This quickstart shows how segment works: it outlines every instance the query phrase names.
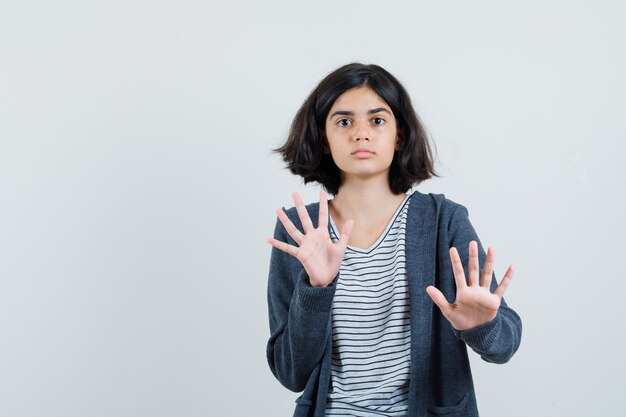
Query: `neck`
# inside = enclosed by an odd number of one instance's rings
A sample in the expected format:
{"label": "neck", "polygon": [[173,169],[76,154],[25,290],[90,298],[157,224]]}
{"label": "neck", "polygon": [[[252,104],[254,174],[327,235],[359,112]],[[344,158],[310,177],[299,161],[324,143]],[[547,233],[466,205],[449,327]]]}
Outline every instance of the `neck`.
{"label": "neck", "polygon": [[390,189],[387,178],[379,178],[374,179],[345,181],[342,185],[332,201],[331,213],[343,219],[354,219],[356,223],[367,218],[371,219],[380,213],[387,213],[396,209],[404,198],[405,194],[394,194]]}

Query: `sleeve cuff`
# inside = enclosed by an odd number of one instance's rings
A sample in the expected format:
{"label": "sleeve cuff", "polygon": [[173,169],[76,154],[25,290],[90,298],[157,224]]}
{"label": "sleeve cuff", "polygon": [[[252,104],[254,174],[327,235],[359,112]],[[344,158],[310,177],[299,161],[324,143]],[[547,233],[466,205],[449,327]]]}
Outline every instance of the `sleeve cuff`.
{"label": "sleeve cuff", "polygon": [[335,283],[338,277],[338,275],[328,287],[312,287],[309,282],[309,278],[304,268],[300,273],[296,286],[296,295],[298,303],[301,309],[305,311],[320,312],[327,312],[331,310],[333,300],[336,286]]}
{"label": "sleeve cuff", "polygon": [[453,328],[455,336],[460,339],[475,350],[484,351],[489,351],[489,347],[495,342],[502,325],[502,319],[499,313],[493,320],[476,327],[462,331],[459,331]]}

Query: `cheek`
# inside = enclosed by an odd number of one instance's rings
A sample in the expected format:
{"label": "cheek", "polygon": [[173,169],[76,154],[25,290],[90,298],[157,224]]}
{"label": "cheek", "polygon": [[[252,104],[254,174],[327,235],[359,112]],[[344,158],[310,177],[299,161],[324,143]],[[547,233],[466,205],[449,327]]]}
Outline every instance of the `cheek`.
{"label": "cheek", "polygon": [[341,156],[342,150],[341,146],[335,144],[331,147],[329,147],[329,152],[334,160]]}
{"label": "cheek", "polygon": [[345,161],[348,156],[346,154],[347,152],[344,145],[335,143],[329,149],[329,153],[332,159],[335,163],[335,164],[339,166],[343,166],[343,161]]}
{"label": "cheek", "polygon": [[340,151],[345,147],[345,143],[339,138],[335,136],[334,136],[330,138],[332,139],[326,139],[325,144],[326,142],[325,148],[328,149],[328,152],[331,153],[338,151]]}

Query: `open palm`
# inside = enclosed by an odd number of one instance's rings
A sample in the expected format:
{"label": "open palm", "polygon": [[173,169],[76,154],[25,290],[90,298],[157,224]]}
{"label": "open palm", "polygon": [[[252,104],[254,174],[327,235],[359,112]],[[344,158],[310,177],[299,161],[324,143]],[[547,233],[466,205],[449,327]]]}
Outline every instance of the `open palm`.
{"label": "open palm", "polygon": [[277,209],[277,215],[287,232],[299,246],[292,245],[273,238],[268,238],[268,243],[281,250],[297,258],[303,265],[309,277],[310,285],[318,287],[324,287],[329,285],[338,273],[346,250],[349,237],[352,230],[353,221],[348,219],[342,228],[339,241],[334,243],[330,237],[328,230],[328,204],[326,192],[320,192],[318,227],[314,227],[301,198],[298,193],[293,193],[293,198],[304,232],[299,230],[281,209]]}
{"label": "open palm", "polygon": [[454,303],[448,303],[442,292],[433,286],[429,286],[426,291],[433,301],[456,330],[463,331],[487,323],[495,318],[503,296],[514,274],[514,266],[510,265],[499,285],[493,293],[490,292],[495,256],[494,249],[489,247],[484,265],[482,280],[479,280],[478,244],[473,240],[469,245],[468,279],[466,281],[462,263],[456,248],[451,248],[450,253],[457,290]]}

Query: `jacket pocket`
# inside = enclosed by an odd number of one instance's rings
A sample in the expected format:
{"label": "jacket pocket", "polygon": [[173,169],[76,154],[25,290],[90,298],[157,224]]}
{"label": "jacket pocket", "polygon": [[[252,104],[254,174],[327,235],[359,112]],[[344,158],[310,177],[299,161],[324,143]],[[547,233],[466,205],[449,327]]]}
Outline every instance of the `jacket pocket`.
{"label": "jacket pocket", "polygon": [[429,415],[436,416],[459,417],[469,415],[467,413],[469,393],[466,393],[457,405],[451,406],[428,406],[427,409]]}

